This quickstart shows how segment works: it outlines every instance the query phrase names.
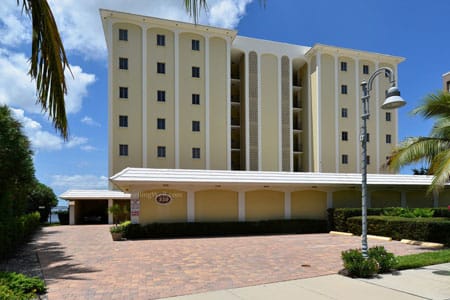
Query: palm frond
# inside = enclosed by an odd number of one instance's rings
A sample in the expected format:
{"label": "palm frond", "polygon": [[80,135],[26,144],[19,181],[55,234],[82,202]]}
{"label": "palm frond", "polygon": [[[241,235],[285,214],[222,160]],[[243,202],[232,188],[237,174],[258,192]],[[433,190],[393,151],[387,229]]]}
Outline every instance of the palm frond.
{"label": "palm frond", "polygon": [[439,92],[432,94],[427,95],[422,101],[421,105],[412,111],[413,114],[420,115],[426,119],[433,118],[450,118],[450,93],[445,91],[439,91]]}
{"label": "palm frond", "polygon": [[194,19],[194,23],[197,23],[199,18],[201,9],[203,9],[207,10],[207,1],[205,0],[184,0],[184,5],[186,9],[186,10],[189,14]]}
{"label": "palm frond", "polygon": [[438,190],[442,189],[445,184],[449,181],[450,175],[450,149],[446,150],[448,151],[444,151],[438,154],[433,161],[430,167],[434,175],[433,181],[428,190],[429,193],[434,190]]}
{"label": "palm frond", "polygon": [[49,116],[52,120],[53,125],[60,133],[64,139],[68,139],[68,127],[65,108],[65,96],[67,93],[64,71],[67,68],[70,72],[70,68],[54,17],[46,0],[23,0],[23,10],[31,17],[32,25],[32,49],[31,53],[29,74],[36,81],[37,101],[41,106],[44,112],[48,112]]}

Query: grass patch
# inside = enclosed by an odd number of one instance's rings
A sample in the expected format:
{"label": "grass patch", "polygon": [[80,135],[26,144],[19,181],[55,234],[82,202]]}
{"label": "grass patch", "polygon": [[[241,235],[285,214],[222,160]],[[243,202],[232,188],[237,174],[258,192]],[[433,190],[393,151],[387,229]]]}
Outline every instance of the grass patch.
{"label": "grass patch", "polygon": [[394,267],[398,270],[401,270],[415,268],[419,268],[425,266],[450,262],[450,249],[439,250],[435,251],[409,255],[401,256],[397,256],[398,264]]}
{"label": "grass patch", "polygon": [[0,272],[0,299],[35,299],[38,294],[44,294],[46,290],[44,281],[36,277],[29,277],[25,275],[19,273],[9,272]]}

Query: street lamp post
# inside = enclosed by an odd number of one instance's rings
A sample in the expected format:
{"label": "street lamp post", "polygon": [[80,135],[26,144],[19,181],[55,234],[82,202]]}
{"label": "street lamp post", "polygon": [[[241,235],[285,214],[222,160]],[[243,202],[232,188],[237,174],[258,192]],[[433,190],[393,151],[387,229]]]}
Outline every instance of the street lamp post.
{"label": "street lamp post", "polygon": [[362,254],[364,258],[368,257],[367,226],[367,147],[367,120],[370,116],[369,105],[370,92],[372,89],[374,79],[381,74],[385,74],[389,79],[391,86],[386,93],[386,98],[381,108],[386,110],[399,108],[405,105],[406,103],[400,96],[400,92],[396,85],[395,76],[393,70],[387,67],[381,67],[374,72],[367,81],[363,81],[361,84],[363,95],[361,98],[363,106],[363,114],[361,115],[362,121],[362,125],[360,139],[362,146],[362,168],[361,166],[362,179]]}

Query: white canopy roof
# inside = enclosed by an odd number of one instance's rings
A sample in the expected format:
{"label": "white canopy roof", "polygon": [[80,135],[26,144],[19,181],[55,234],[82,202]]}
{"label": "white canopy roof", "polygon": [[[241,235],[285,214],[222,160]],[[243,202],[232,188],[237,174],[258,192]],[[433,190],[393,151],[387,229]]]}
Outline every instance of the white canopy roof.
{"label": "white canopy roof", "polygon": [[69,190],[58,196],[65,200],[80,200],[84,199],[89,200],[112,199],[120,200],[121,199],[130,199],[130,194],[119,191],[109,190]]}

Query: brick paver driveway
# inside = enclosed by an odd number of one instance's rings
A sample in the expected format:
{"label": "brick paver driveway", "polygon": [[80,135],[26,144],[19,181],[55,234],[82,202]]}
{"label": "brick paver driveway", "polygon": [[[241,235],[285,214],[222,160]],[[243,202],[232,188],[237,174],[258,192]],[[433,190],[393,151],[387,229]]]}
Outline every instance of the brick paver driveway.
{"label": "brick paver driveway", "polygon": [[[335,236],[327,234],[265,236],[141,240],[112,242],[108,225],[88,225],[86,226],[69,226],[45,227],[37,241],[38,254],[48,288],[48,299],[151,299],[281,281],[304,278],[336,273],[342,268],[340,252],[347,249],[360,247],[360,237]],[[398,242],[382,242],[375,240],[369,240],[370,246],[382,245],[396,254],[404,254],[420,252],[425,250],[415,246],[405,245]]]}

